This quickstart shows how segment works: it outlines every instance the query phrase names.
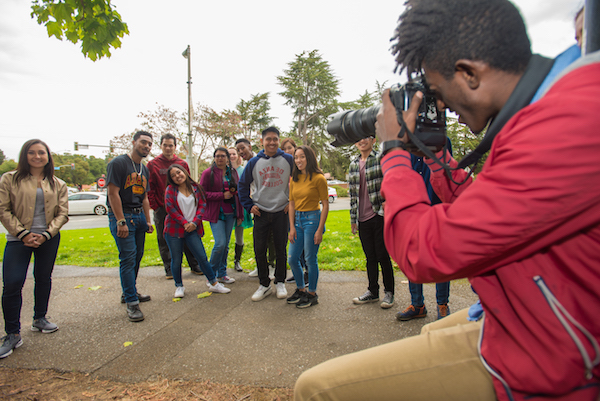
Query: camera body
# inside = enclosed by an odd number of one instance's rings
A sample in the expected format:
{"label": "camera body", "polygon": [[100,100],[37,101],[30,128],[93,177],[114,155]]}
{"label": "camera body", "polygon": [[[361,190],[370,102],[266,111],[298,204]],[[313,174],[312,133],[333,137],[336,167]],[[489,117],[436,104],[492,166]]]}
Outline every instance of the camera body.
{"label": "camera body", "polygon": [[[419,75],[404,85],[396,84],[390,88],[389,95],[398,115],[398,123],[402,121],[402,111],[408,110],[413,97],[418,90],[425,94],[419,107],[414,135],[430,150],[436,151],[442,148],[446,143],[446,119],[445,110],[437,109],[437,99],[434,92],[429,89],[423,77]],[[344,111],[334,114],[326,129],[336,140],[330,144],[337,147],[355,143],[364,138],[375,135],[375,128],[376,116],[382,106],[377,105],[368,108],[351,111]],[[418,147],[410,140],[406,145],[408,150],[417,151]]]}

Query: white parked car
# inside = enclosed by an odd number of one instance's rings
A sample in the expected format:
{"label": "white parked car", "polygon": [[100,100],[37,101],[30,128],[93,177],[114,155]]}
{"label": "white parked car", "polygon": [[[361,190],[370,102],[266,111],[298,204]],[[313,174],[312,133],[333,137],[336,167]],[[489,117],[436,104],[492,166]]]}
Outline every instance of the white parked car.
{"label": "white parked car", "polygon": [[328,188],[328,195],[329,203],[333,203],[337,198],[337,192],[335,188],[329,187]]}
{"label": "white parked car", "polygon": [[107,212],[107,198],[104,193],[96,192],[81,192],[69,195],[68,199],[69,215],[82,214],[88,214],[105,215]]}

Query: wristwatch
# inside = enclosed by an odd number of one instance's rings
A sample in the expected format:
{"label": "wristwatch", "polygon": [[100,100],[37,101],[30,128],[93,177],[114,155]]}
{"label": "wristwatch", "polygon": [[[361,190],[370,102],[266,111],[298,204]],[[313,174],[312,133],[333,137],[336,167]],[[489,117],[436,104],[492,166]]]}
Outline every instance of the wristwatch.
{"label": "wristwatch", "polygon": [[126,219],[120,219],[122,220],[118,220],[117,223],[118,226],[126,226]]}
{"label": "wristwatch", "polygon": [[381,157],[385,156],[388,152],[395,148],[401,148],[406,151],[406,145],[403,141],[399,140],[390,140],[384,142],[380,145],[380,149]]}

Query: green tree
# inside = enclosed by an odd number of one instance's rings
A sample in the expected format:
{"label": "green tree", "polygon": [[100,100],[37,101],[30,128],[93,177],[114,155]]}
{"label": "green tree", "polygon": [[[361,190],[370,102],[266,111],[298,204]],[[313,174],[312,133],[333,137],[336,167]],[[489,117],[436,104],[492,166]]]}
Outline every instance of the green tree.
{"label": "green tree", "polygon": [[[453,156],[455,160],[459,161],[477,147],[486,131],[479,134],[474,134],[466,125],[459,123],[457,119],[452,117],[447,117],[447,136],[449,137],[452,144]],[[486,153],[480,160],[474,172],[475,174],[479,173],[487,157]]]}
{"label": "green tree", "polygon": [[37,19],[38,24],[45,26],[49,37],[53,36],[60,40],[64,37],[75,44],[81,41],[81,48],[83,55],[94,61],[104,56],[111,57],[110,47],[117,49],[121,46],[120,38],[129,33],[127,24],[121,21],[121,17],[109,0],[34,0],[31,7],[32,11],[31,16]]}
{"label": "green tree", "polygon": [[269,92],[260,94],[252,95],[250,100],[246,101],[240,98],[240,102],[236,105],[236,109],[239,114],[241,119],[242,135],[247,138],[252,138],[253,134],[257,133],[261,130],[271,125],[274,118],[269,115],[270,109]]}
{"label": "green tree", "polygon": [[17,167],[17,162],[16,162],[13,160],[5,160],[0,166],[0,175],[1,175],[7,172],[15,170]]}
{"label": "green tree", "polygon": [[296,121],[296,130],[304,145],[312,145],[316,142],[314,137],[316,132],[322,129],[328,116],[336,109],[335,100],[339,95],[339,81],[335,76],[328,62],[323,60],[317,49],[296,55],[296,59],[288,64],[289,68],[284,70],[284,75],[277,77],[277,81],[285,90],[279,94],[288,100],[284,103],[292,107]]}
{"label": "green tree", "polygon": [[4,162],[6,158],[4,153],[1,149],[0,151],[0,165]]}

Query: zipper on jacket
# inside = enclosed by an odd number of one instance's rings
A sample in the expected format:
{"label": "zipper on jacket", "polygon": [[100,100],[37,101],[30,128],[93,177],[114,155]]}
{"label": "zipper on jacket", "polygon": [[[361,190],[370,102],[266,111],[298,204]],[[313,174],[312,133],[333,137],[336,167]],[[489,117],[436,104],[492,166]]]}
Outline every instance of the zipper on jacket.
{"label": "zipper on jacket", "polygon": [[485,312],[482,315],[482,324],[480,332],[477,346],[480,359],[483,365],[488,372],[500,382],[503,386],[509,401],[514,401],[514,396],[513,398],[512,391],[508,384],[487,362],[483,356],[481,352],[481,346],[483,338],[484,329],[485,323]]}
{"label": "zipper on jacket", "polygon": [[[580,323],[576,321],[554,296],[544,281],[540,276],[534,276],[533,279],[539,288],[549,304],[553,312],[573,341],[578,349],[583,359],[585,367],[585,376],[588,381],[593,378],[593,370],[600,362],[600,349],[598,343],[588,330],[583,327]],[[569,324],[569,322],[578,329],[587,339],[592,346],[596,355],[593,361],[573,329]]]}

